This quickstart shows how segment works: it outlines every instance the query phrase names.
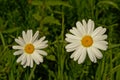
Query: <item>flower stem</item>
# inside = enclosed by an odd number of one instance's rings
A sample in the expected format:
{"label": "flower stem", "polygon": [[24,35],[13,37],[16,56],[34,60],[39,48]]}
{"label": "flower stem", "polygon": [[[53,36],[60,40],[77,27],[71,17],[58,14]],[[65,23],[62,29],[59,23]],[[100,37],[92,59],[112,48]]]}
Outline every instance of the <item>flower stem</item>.
{"label": "flower stem", "polygon": [[28,80],[32,80],[32,78],[34,74],[34,72],[36,68],[36,63],[32,70],[28,79]]}

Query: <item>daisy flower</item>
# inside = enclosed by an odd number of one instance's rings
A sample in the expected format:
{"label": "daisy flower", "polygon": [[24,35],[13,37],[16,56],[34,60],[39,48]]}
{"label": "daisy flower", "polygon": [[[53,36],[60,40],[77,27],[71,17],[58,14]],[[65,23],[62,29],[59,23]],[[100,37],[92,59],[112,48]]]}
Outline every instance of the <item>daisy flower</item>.
{"label": "daisy flower", "polygon": [[14,55],[19,55],[21,56],[17,59],[17,63],[21,62],[21,66],[22,64],[24,68],[28,66],[30,66],[32,69],[33,65],[33,60],[37,65],[43,62],[43,56],[46,56],[47,54],[46,52],[41,49],[48,47],[46,46],[48,46],[47,42],[49,41],[45,40],[45,36],[39,39],[38,40],[39,32],[40,31],[36,31],[36,32],[33,36],[33,34],[32,30],[27,30],[27,32],[23,31],[22,32],[22,37],[18,37],[18,39],[15,39],[15,41],[18,45],[13,46],[13,49],[17,49],[18,50],[14,52]]}
{"label": "daisy flower", "polygon": [[65,39],[68,43],[69,41],[69,44],[65,46],[67,52],[73,52],[71,56],[69,57],[74,59],[74,61],[78,60],[78,64],[79,64],[83,63],[85,59],[87,54],[88,54],[89,57],[91,61],[95,63],[97,62],[97,58],[100,59],[103,57],[103,56],[100,50],[107,50],[108,45],[107,47],[108,42],[104,40],[107,39],[107,35],[103,34],[106,32],[106,28],[102,28],[101,26],[96,28],[94,31],[94,26],[95,28],[94,20],[93,22],[90,18],[88,21],[88,23],[84,20],[82,20],[82,23],[78,21],[76,24],[77,27],[72,27],[74,28],[70,29],[71,34],[69,33],[66,34],[66,38]]}

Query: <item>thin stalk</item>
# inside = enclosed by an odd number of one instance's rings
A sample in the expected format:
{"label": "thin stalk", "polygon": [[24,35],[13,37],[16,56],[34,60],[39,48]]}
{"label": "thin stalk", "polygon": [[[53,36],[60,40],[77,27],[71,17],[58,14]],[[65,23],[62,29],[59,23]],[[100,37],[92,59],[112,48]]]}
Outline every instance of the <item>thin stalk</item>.
{"label": "thin stalk", "polygon": [[[110,72],[111,72],[113,67],[112,62],[112,50],[111,48],[109,52],[111,53],[109,53],[110,55]],[[109,40],[109,44],[111,45],[112,44],[111,41],[112,41],[112,37],[113,27],[111,25],[110,29],[109,36],[111,35],[110,39]],[[110,77],[112,80],[112,73],[110,73]]]}
{"label": "thin stalk", "polygon": [[[64,80],[64,77],[63,76],[64,76],[64,60],[65,60],[65,55],[64,55],[64,43],[63,42],[64,42],[64,14],[62,10],[62,30],[61,30],[61,41],[62,41],[62,43],[61,46],[58,48],[62,51],[60,51],[62,53],[58,57],[59,57],[58,63],[59,62],[59,65],[58,65],[58,80]],[[63,9],[62,9],[63,10]]]}
{"label": "thin stalk", "polygon": [[1,32],[0,31],[0,35],[3,46],[5,47],[5,41],[3,36]]}
{"label": "thin stalk", "polygon": [[62,10],[62,28],[61,37],[63,42],[64,40],[64,29],[65,31],[64,24],[64,14]]}
{"label": "thin stalk", "polygon": [[32,80],[32,78],[34,74],[34,72],[36,68],[36,63],[32,70],[28,79],[28,80]]}

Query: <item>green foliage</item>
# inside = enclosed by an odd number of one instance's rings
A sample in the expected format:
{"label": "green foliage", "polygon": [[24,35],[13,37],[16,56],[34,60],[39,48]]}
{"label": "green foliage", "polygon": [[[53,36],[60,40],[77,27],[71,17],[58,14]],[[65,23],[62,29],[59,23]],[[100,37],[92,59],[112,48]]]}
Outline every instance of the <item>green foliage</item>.
{"label": "green foliage", "polygon": [[[120,23],[120,1],[118,0],[0,0],[0,6],[1,4],[0,11],[0,80],[120,80],[120,34],[120,27],[119,29]],[[71,53],[67,53],[64,48],[66,44],[65,40],[64,39],[65,35],[68,31],[70,29],[76,24],[76,21],[80,21],[83,19],[88,20],[89,18],[95,21],[95,27],[102,26],[106,28],[107,28],[108,39],[107,40],[109,44],[108,49],[107,51],[102,52],[104,57],[95,64],[91,62],[90,61],[88,57],[83,64],[79,64],[76,62],[70,59],[70,57]],[[16,38],[21,35],[22,30],[32,29],[34,31],[39,30],[40,32],[40,37],[42,36],[46,36],[46,37],[49,41],[49,45],[47,49],[46,50],[48,54],[48,56],[44,57],[44,61],[41,65],[36,65],[35,64],[33,68],[26,67],[28,68],[22,68],[24,67],[19,64],[21,63],[16,63],[16,61],[17,57],[13,55],[14,50],[12,49],[12,45],[16,44],[15,43],[14,38]]]}

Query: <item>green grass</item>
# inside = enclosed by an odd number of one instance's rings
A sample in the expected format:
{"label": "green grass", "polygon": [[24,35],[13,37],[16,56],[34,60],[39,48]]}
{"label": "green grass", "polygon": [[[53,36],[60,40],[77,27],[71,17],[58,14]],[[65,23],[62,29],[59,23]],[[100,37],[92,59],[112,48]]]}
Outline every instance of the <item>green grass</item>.
{"label": "green grass", "polygon": [[[0,0],[0,80],[120,80],[120,30],[120,1],[118,0]],[[80,21],[83,19],[87,20],[91,19],[95,21],[95,27],[102,26],[108,29],[106,33],[108,36],[107,42],[109,43],[107,51],[102,51],[103,55],[103,58],[97,61],[99,62],[96,63],[92,63],[87,56],[86,60],[83,64],[79,64],[71,59],[70,58],[71,53],[67,53],[65,49],[64,48],[66,44],[65,40],[65,34],[70,31],[67,30],[71,29],[76,23],[76,21]],[[23,30],[25,30],[32,29],[34,32],[38,30],[40,31],[40,37],[42,36],[46,36],[47,40],[49,40],[49,45],[45,50],[47,51],[48,55],[49,56],[44,57],[44,61],[41,65],[36,65],[35,64],[33,68],[26,67],[28,68],[23,68],[23,66],[18,63],[16,63],[16,61],[18,57],[13,55],[14,49],[13,51],[12,46],[17,43],[15,43],[14,38],[16,38],[21,35],[21,34]]]}

